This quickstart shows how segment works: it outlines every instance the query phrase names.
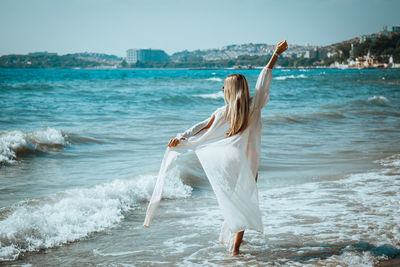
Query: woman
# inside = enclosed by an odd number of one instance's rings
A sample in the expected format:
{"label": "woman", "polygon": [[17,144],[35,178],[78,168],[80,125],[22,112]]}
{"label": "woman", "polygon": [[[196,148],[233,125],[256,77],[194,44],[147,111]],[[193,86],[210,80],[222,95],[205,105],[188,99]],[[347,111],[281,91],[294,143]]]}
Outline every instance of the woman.
{"label": "woman", "polygon": [[144,226],[149,227],[153,215],[161,199],[162,189],[168,170],[178,155],[190,150],[195,151],[216,195],[224,220],[219,240],[235,255],[239,254],[239,249],[245,229],[252,229],[264,233],[258,203],[258,192],[256,184],[258,176],[257,172],[260,155],[261,129],[261,110],[269,100],[269,90],[272,74],[272,70],[280,54],[284,52],[288,46],[286,40],[278,43],[274,54],[261,72],[258,78],[253,99],[249,97],[249,88],[246,78],[240,74],[232,74],[225,79],[223,88],[226,105],[218,109],[207,119],[197,124],[182,134],[179,134],[169,142],[160,170],[154,191],[147,210]]}

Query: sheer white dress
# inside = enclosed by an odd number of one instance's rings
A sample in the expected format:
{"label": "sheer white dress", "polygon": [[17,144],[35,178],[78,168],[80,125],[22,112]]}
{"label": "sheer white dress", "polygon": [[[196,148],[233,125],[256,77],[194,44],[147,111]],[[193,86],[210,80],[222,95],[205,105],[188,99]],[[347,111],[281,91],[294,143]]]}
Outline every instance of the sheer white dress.
{"label": "sheer white dress", "polygon": [[[224,220],[219,240],[228,250],[232,252],[235,233],[247,229],[253,229],[263,234],[263,226],[258,201],[258,191],[255,178],[259,166],[262,122],[261,117],[261,110],[269,100],[269,91],[272,75],[272,69],[264,67],[259,76],[256,84],[254,96],[251,100],[250,109],[250,123],[244,132],[227,138],[225,134],[228,129],[228,122],[224,118],[225,106],[219,108],[207,119],[195,125],[182,134],[178,134],[177,138],[186,137],[177,147],[166,149],[153,193],[147,209],[144,226],[148,228],[161,198],[166,174],[177,156],[190,150],[195,152],[205,172],[215,194]],[[210,128],[201,131],[208,123],[214,114],[215,118]]]}

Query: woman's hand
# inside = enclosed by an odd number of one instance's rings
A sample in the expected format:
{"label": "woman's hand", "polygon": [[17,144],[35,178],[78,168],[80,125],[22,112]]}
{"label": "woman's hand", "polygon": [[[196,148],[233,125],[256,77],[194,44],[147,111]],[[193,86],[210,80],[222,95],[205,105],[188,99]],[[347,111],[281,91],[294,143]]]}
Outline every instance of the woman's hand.
{"label": "woman's hand", "polygon": [[272,56],[269,61],[267,65],[267,68],[272,70],[276,62],[277,61],[280,54],[287,50],[288,46],[288,45],[285,39],[284,41],[279,42],[276,46],[275,53],[277,54],[272,55]]}
{"label": "woman's hand", "polygon": [[288,45],[285,39],[284,41],[280,41],[276,46],[275,52],[280,55],[282,53],[287,50],[288,46]]}
{"label": "woman's hand", "polygon": [[172,140],[171,138],[168,144],[168,147],[176,147],[180,142],[180,140],[176,138],[172,138]]}

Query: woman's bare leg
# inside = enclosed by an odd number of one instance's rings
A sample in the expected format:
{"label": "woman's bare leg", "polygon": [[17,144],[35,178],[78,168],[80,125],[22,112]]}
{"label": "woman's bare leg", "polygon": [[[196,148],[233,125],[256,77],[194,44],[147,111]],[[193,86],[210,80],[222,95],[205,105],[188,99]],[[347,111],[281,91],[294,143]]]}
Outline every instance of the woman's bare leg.
{"label": "woman's bare leg", "polygon": [[[244,231],[241,231],[236,233],[234,243],[234,248],[232,254],[234,256],[238,254],[239,254],[239,249],[244,235]],[[258,179],[258,171],[255,178],[256,183]]]}
{"label": "woman's bare leg", "polygon": [[242,232],[237,232],[235,236],[234,247],[232,254],[234,256],[240,253],[239,252],[240,245],[242,241],[244,233],[244,231],[240,231]]}

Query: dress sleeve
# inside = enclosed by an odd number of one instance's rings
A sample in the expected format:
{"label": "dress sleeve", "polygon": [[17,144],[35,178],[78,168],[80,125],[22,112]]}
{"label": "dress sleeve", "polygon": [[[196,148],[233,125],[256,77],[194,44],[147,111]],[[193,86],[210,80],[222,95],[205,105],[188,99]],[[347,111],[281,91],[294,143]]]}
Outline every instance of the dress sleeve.
{"label": "dress sleeve", "polygon": [[209,122],[211,118],[211,117],[203,121],[196,124],[189,129],[187,130],[183,133],[178,133],[176,137],[178,139],[184,138],[186,139],[192,136],[193,136],[203,129]]}
{"label": "dress sleeve", "polygon": [[262,109],[268,102],[270,100],[269,91],[271,81],[272,77],[272,69],[270,69],[266,67],[264,67],[259,75],[256,85],[254,94],[253,101],[254,108],[258,109]]}

